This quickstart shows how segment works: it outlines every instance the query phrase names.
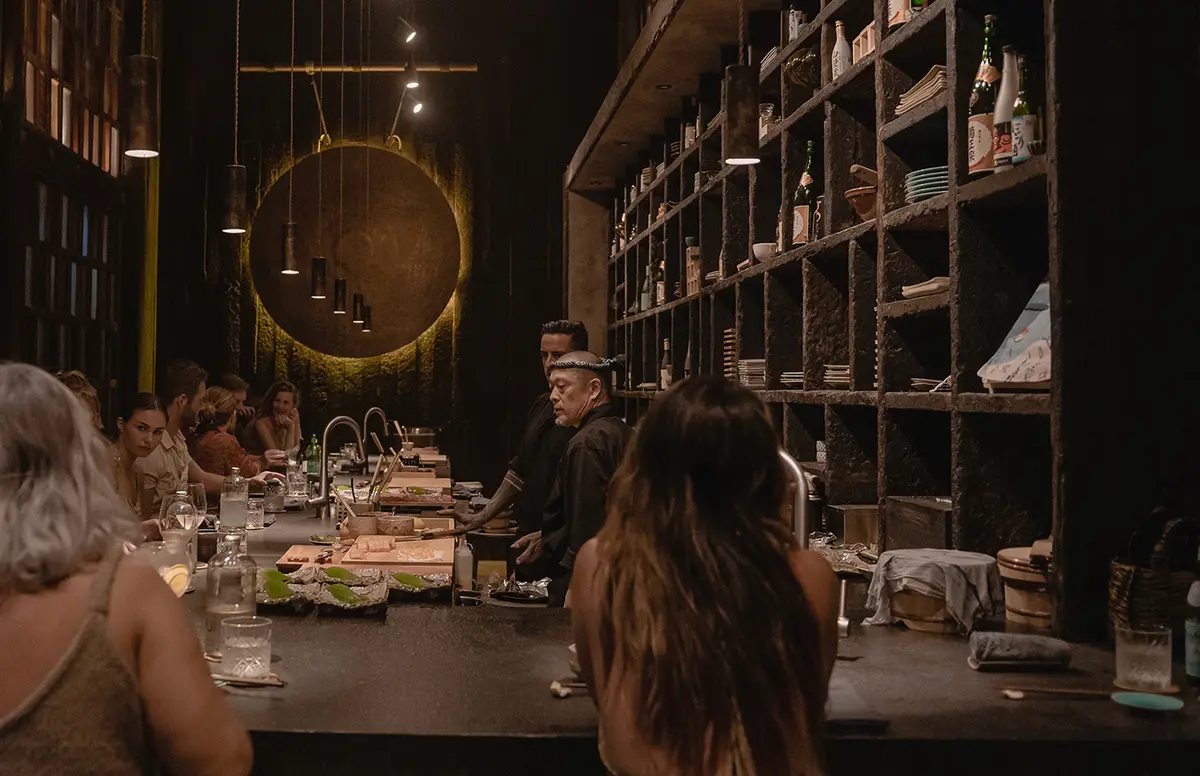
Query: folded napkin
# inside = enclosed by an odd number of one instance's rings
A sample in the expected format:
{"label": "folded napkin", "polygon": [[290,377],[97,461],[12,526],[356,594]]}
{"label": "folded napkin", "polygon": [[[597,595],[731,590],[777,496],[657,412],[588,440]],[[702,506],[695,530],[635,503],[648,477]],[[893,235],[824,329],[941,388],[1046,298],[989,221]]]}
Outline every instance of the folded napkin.
{"label": "folded napkin", "polygon": [[1069,665],[1071,654],[1070,645],[1058,639],[1043,636],[997,632],[977,632],[970,636],[968,663],[971,668],[978,670],[982,664],[994,662],[1043,663],[1058,663],[1064,669]]}

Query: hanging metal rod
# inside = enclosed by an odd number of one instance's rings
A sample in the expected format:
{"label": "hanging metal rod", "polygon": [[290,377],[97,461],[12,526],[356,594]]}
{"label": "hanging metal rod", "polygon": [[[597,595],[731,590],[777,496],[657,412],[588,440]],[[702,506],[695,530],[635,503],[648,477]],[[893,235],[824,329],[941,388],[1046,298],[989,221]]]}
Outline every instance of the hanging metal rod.
{"label": "hanging metal rod", "polygon": [[[240,68],[241,73],[289,73],[296,72],[312,74],[319,73],[402,73],[407,71],[407,64],[330,64],[322,65],[312,62],[294,65],[286,64],[275,65],[263,64],[243,64]],[[464,73],[478,72],[478,63],[425,63],[416,65],[417,70],[421,72]]]}

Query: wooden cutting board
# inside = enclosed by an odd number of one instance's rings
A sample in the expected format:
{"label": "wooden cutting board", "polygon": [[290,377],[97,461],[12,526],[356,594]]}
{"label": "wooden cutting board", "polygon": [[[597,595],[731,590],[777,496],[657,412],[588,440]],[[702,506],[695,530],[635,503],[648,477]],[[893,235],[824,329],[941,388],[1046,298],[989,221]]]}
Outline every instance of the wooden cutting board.
{"label": "wooden cutting board", "polygon": [[442,489],[448,492],[452,486],[452,481],[448,478],[431,477],[426,474],[418,473],[402,473],[395,473],[388,484],[389,487],[417,487],[427,489]]}
{"label": "wooden cutting board", "polygon": [[[290,573],[306,566],[338,566],[350,569],[359,568],[375,568],[419,574],[451,573],[453,563],[454,542],[453,536],[438,539],[404,542],[390,556],[375,554],[359,559],[348,557],[349,553],[339,547],[334,550],[332,562],[318,565],[315,558],[327,547],[308,545],[293,545],[276,561],[276,568],[283,573]],[[410,558],[415,551],[407,548],[418,548],[440,553],[440,557],[428,560],[415,560]]]}

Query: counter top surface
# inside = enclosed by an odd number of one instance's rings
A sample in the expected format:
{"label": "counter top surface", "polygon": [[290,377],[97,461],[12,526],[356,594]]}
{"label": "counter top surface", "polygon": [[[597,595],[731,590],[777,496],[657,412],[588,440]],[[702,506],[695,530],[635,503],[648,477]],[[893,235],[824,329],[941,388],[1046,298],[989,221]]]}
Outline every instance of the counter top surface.
{"label": "counter top surface", "polygon": [[[390,607],[386,620],[273,617],[273,650],[280,658],[275,671],[289,683],[282,689],[235,690],[230,700],[250,728],[257,732],[302,732],[429,737],[596,737],[596,715],[588,698],[554,699],[548,685],[568,675],[566,646],[571,640],[568,610],[402,605]],[[1106,698],[1082,699],[1032,695],[1021,701],[1005,700],[1000,691],[1007,687],[1064,687],[1111,688],[1114,664],[1111,651],[1088,645],[1075,645],[1071,672],[1056,675],[981,673],[966,666],[967,645],[963,638],[907,632],[902,628],[858,627],[855,635],[841,642],[841,657],[835,670],[831,719],[858,715],[862,708],[838,708],[849,697],[851,707],[865,705],[889,723],[882,739],[976,741],[1200,741],[1195,693],[1185,688],[1183,713],[1150,719],[1132,715]],[[287,513],[271,528],[251,534],[250,548],[261,566],[270,566],[288,546],[330,529],[306,514]],[[203,628],[203,578],[197,578],[198,593],[185,597],[199,628]],[[831,728],[833,738],[860,735],[854,728]]]}

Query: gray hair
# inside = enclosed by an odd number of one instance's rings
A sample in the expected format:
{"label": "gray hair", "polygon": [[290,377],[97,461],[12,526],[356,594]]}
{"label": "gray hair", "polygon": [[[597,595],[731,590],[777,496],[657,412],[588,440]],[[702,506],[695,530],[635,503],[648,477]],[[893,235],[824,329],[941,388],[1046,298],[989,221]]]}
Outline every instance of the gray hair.
{"label": "gray hair", "polygon": [[123,540],[136,537],[139,519],[117,496],[112,476],[113,463],[106,441],[97,431],[87,411],[65,385],[37,367],[16,363],[0,363],[0,588],[32,593],[58,584]]}

